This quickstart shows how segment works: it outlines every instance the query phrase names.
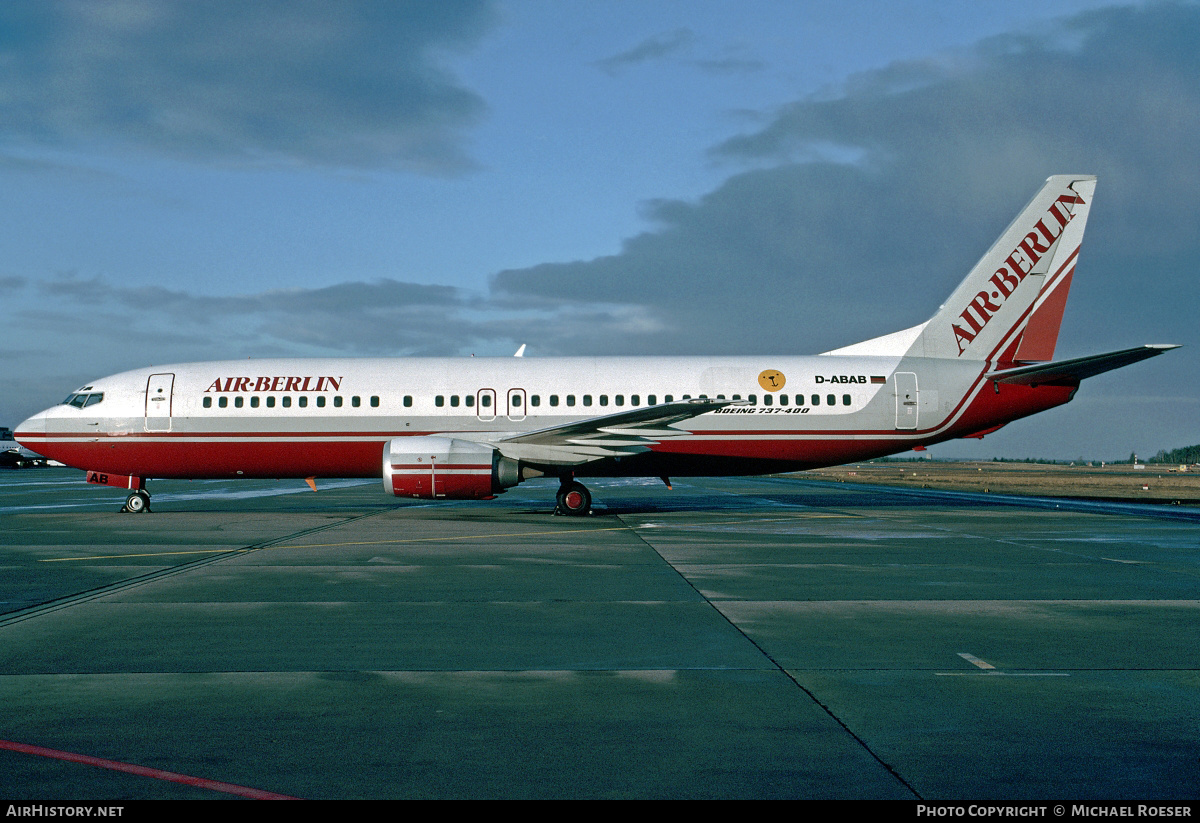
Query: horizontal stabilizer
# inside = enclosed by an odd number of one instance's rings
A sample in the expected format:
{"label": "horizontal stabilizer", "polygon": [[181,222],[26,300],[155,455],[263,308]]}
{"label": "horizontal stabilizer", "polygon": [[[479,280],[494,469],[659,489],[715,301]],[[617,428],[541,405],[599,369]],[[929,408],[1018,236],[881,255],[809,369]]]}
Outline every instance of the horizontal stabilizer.
{"label": "horizontal stabilizer", "polygon": [[1114,352],[1060,361],[1023,366],[987,373],[984,378],[999,382],[1034,386],[1041,385],[1076,383],[1083,379],[1155,356],[1180,346],[1167,344],[1152,344]]}

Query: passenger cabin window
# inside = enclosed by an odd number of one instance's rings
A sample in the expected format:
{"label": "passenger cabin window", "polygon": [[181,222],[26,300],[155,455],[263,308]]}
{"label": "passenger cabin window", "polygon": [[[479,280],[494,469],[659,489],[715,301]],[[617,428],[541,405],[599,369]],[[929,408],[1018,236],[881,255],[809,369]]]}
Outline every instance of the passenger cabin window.
{"label": "passenger cabin window", "polygon": [[323,395],[316,398],[316,406],[323,409],[326,405],[326,399]]}
{"label": "passenger cabin window", "polygon": [[204,397],[202,402],[203,408],[212,408],[212,397]]}
{"label": "passenger cabin window", "polygon": [[339,408],[343,406],[343,398],[340,396],[334,396],[333,406]]}
{"label": "passenger cabin window", "polygon": [[251,408],[258,408],[260,404],[259,396],[252,396],[250,402]]}
{"label": "passenger cabin window", "polygon": [[[413,400],[412,396],[406,395],[403,399],[403,405],[407,408],[412,406]],[[471,398],[468,398],[468,405],[470,405]]]}
{"label": "passenger cabin window", "polygon": [[361,407],[361,400],[359,396],[352,396],[351,401],[351,405],[356,408]]}

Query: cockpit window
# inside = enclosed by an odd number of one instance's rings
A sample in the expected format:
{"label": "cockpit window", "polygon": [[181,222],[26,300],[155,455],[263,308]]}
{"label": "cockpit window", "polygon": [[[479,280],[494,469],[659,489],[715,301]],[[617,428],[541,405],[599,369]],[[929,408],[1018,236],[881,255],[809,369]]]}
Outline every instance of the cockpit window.
{"label": "cockpit window", "polygon": [[70,405],[81,409],[102,402],[104,395],[102,392],[94,393],[87,393],[82,392],[70,394],[63,402],[62,405]]}

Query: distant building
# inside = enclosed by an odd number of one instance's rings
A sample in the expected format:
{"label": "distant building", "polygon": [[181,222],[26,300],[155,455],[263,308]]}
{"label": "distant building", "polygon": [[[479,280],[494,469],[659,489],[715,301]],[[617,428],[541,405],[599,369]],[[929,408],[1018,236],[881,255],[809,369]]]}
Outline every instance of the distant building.
{"label": "distant building", "polygon": [[13,433],[11,429],[6,427],[0,427],[0,441],[14,441]]}

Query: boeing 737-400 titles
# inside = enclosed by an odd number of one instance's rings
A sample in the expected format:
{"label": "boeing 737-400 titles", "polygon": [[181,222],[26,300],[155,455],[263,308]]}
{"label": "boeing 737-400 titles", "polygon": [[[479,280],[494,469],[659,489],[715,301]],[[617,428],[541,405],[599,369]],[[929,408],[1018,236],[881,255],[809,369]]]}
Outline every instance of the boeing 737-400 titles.
{"label": "boeing 737-400 titles", "polygon": [[742,475],[803,470],[888,455],[956,438],[982,436],[1011,421],[1069,402],[1084,378],[1153,356],[1175,346],[1151,345],[1071,360],[1052,360],[1095,185],[1091,175],[1052,176],[932,317],[918,326],[814,356],[699,357],[282,359],[201,362],[134,370],[89,382],[62,402],[20,423],[14,438],[37,453],[87,471],[87,481],[128,489],[125,511],[147,511],[150,478],[269,478],[380,477],[388,494],[425,499],[488,499],[532,476],[558,477],[558,512],[586,515],[591,509],[591,494],[577,478],[604,476],[652,477]]}

